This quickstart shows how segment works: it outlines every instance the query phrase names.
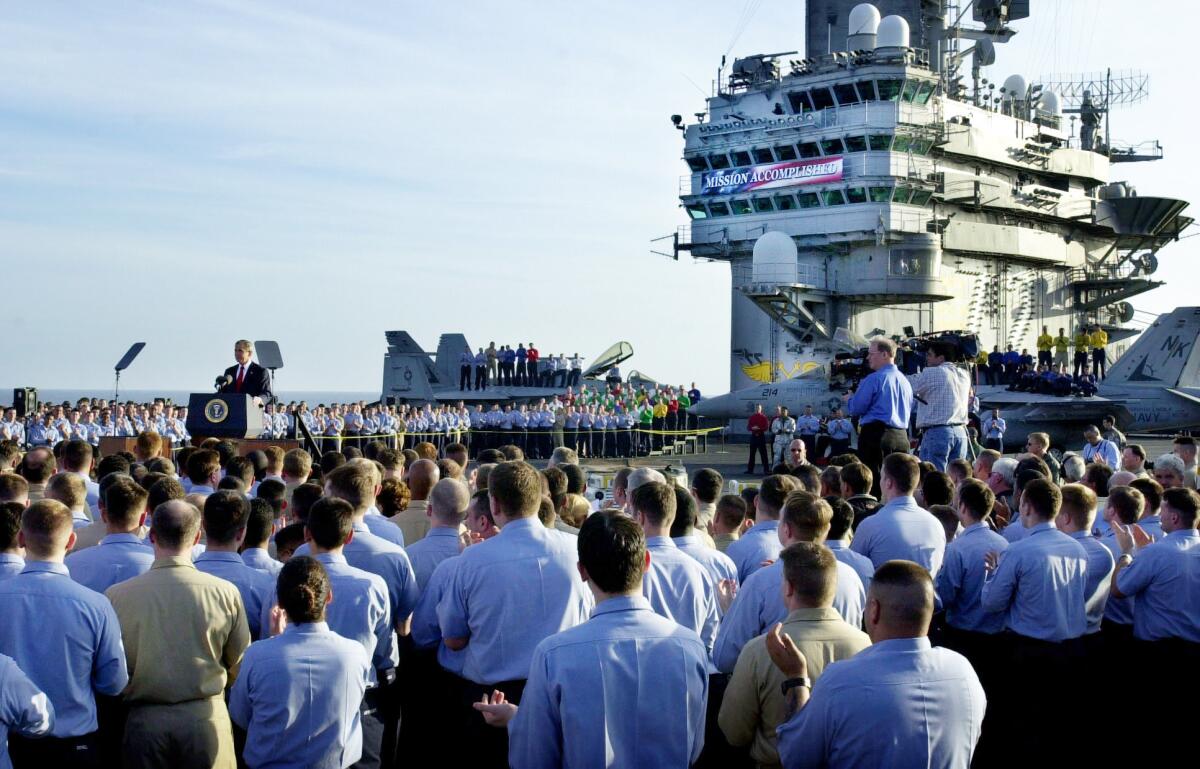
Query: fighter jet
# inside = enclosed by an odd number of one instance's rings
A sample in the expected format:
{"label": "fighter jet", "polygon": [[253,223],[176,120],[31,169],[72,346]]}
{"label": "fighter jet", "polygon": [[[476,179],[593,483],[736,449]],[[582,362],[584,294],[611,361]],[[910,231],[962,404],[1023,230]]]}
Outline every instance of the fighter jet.
{"label": "fighter jet", "polygon": [[1195,343],[1200,335],[1200,307],[1180,307],[1157,318],[1109,370],[1098,386],[1098,394],[1093,397],[1063,397],[1008,391],[999,387],[981,387],[978,392],[983,413],[988,414],[992,408],[1000,408],[1007,425],[1004,442],[1012,447],[1022,445],[1030,432],[1047,432],[1055,446],[1077,449],[1082,445],[1082,430],[1089,425],[1099,425],[1105,415],[1112,415],[1118,427],[1126,432],[1153,432],[1176,431],[1200,426],[1200,356]]}
{"label": "fighter jet", "polygon": [[[1022,445],[1030,432],[1048,432],[1055,447],[1077,448],[1082,445],[1082,431],[1089,424],[1099,425],[1105,415],[1112,415],[1118,427],[1126,432],[1170,431],[1200,427],[1200,355],[1195,348],[1200,332],[1200,307],[1182,307],[1160,316],[1107,372],[1107,377],[1099,383],[1097,396],[1089,397],[1043,395],[1024,392],[1011,392],[999,387],[979,387],[982,414],[999,407],[1008,427],[1004,441],[1011,446]],[[824,369],[779,382],[759,385],[706,399],[692,408],[693,412],[708,419],[743,420],[753,413],[755,405],[761,403],[769,415],[777,405],[787,406],[792,414],[800,413],[805,405],[812,405],[816,413],[823,415],[842,405],[841,392],[830,389]]]}
{"label": "fighter jet", "polygon": [[[441,334],[436,354],[432,355],[422,349],[406,331],[387,331],[386,336],[389,347],[384,359],[381,402],[387,402],[388,398],[412,404],[459,401],[492,403],[521,402],[553,397],[566,392],[567,387],[503,386],[492,382],[485,390],[458,390],[460,362],[462,352],[473,353],[464,335],[456,333]],[[632,346],[625,342],[618,342],[603,352],[582,372],[581,379],[586,380],[604,376],[610,369],[634,355]]]}

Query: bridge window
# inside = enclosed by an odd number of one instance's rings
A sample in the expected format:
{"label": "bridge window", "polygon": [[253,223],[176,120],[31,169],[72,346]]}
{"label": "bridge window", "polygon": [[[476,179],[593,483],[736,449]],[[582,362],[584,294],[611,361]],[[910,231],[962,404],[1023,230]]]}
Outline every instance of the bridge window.
{"label": "bridge window", "polygon": [[755,163],[769,163],[774,162],[774,157],[770,148],[754,148],[752,152]]}
{"label": "bridge window", "polygon": [[848,105],[858,103],[860,99],[853,83],[843,83],[834,86],[834,93],[840,105]]}
{"label": "bridge window", "polygon": [[697,204],[689,204],[686,206],[686,210],[690,218],[695,220],[708,218],[708,214],[703,204],[695,203]]}
{"label": "bridge window", "polygon": [[749,153],[745,151],[740,150],[731,152],[732,160],[735,166],[746,166],[751,165],[751,158]]}
{"label": "bridge window", "polygon": [[932,141],[928,139],[918,138],[914,138],[911,143],[912,152],[916,154],[925,155],[929,154],[932,147]]}
{"label": "bridge window", "polygon": [[787,98],[790,106],[793,112],[799,114],[804,112],[813,110],[813,105],[807,91],[795,91],[787,93]]}
{"label": "bridge window", "polygon": [[904,134],[897,134],[893,144],[893,151],[898,152],[908,152],[911,146],[911,137]]}
{"label": "bridge window", "polygon": [[928,81],[920,83],[920,87],[915,98],[915,102],[922,105],[927,104],[935,88],[935,84]]}
{"label": "bridge window", "polygon": [[867,150],[867,139],[863,136],[847,136],[845,139],[846,152],[862,152]]}
{"label": "bridge window", "polygon": [[873,134],[868,137],[870,150],[875,151],[886,151],[890,149],[892,141],[892,135],[888,134]]}
{"label": "bridge window", "polygon": [[741,199],[734,199],[729,202],[734,215],[744,215],[752,212],[752,208],[748,200]]}
{"label": "bridge window", "polygon": [[721,217],[729,215],[729,206],[724,202],[713,202],[709,204],[709,210],[714,217]]}
{"label": "bridge window", "polygon": [[871,101],[878,100],[874,81],[870,80],[866,80],[857,82],[858,91],[864,101]]}
{"label": "bridge window", "polygon": [[892,202],[897,203],[908,203],[913,192],[912,188],[905,186],[897,186],[893,195]]}
{"label": "bridge window", "polygon": [[815,142],[803,142],[798,145],[799,153],[801,158],[811,158],[820,157],[820,150],[818,146]]}
{"label": "bridge window", "polygon": [[834,138],[830,139],[825,139],[821,141],[822,152],[827,156],[836,155],[843,153],[845,149],[843,144],[841,138]]}
{"label": "bridge window", "polygon": [[835,106],[833,95],[827,87],[818,87],[811,90],[811,97],[814,109],[819,110]]}
{"label": "bridge window", "polygon": [[776,155],[780,161],[786,161],[795,160],[797,157],[796,148],[792,145],[779,145],[774,148]]}
{"label": "bridge window", "polygon": [[880,101],[897,101],[900,95],[903,85],[903,81],[896,79],[882,79],[877,82],[879,97]]}
{"label": "bridge window", "polygon": [[813,192],[804,192],[806,193],[801,193],[797,196],[799,207],[803,209],[816,207],[820,207],[820,201],[818,195]]}
{"label": "bridge window", "polygon": [[845,199],[841,189],[832,189],[830,190],[826,190],[823,194],[825,206],[837,206],[845,203]]}
{"label": "bridge window", "polygon": [[774,209],[770,198],[753,198],[753,204],[754,210],[759,213],[772,212]]}
{"label": "bridge window", "polygon": [[709,162],[712,169],[716,170],[728,168],[730,166],[728,157],[724,154],[715,154],[710,156],[709,157]]}
{"label": "bridge window", "polygon": [[920,84],[919,81],[909,79],[905,83],[901,98],[906,102],[913,102]]}
{"label": "bridge window", "polygon": [[863,203],[867,202],[867,194],[865,189],[860,187],[851,187],[846,190],[846,197],[848,202],[852,204],[859,203]]}
{"label": "bridge window", "polygon": [[869,188],[869,194],[871,202],[880,203],[885,203],[890,202],[892,195],[892,187],[883,187],[875,186]]}
{"label": "bridge window", "polygon": [[703,172],[709,169],[706,159],[702,156],[694,156],[686,159],[686,161],[690,168],[694,172]]}
{"label": "bridge window", "polygon": [[914,191],[910,202],[912,205],[925,206],[930,201],[932,193],[927,190],[918,190],[920,189]]}
{"label": "bridge window", "polygon": [[797,208],[797,205],[794,197],[790,195],[778,195],[774,198],[776,209],[780,211],[793,210]]}

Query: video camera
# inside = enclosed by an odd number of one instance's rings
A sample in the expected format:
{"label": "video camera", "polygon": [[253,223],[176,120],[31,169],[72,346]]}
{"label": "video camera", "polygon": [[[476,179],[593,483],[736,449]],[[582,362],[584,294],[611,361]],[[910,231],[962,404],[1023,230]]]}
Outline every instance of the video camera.
{"label": "video camera", "polygon": [[912,336],[903,343],[905,347],[922,356],[932,347],[939,352],[944,352],[947,360],[954,363],[968,363],[974,361],[979,352],[979,343],[978,338],[975,334],[964,331],[941,331],[918,336]]}
{"label": "video camera", "polygon": [[833,360],[830,364],[829,387],[830,391],[839,391],[848,392],[856,390],[862,379],[872,372],[867,362],[868,348],[861,348],[855,351],[836,353]]}

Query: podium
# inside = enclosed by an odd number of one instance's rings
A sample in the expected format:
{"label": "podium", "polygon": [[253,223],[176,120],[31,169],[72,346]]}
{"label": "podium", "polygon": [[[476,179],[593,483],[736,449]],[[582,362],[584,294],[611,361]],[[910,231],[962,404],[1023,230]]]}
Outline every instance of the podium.
{"label": "podium", "polygon": [[253,396],[236,393],[194,393],[189,396],[186,429],[193,436],[224,438],[257,438],[263,430],[263,416],[261,408],[255,404]]}

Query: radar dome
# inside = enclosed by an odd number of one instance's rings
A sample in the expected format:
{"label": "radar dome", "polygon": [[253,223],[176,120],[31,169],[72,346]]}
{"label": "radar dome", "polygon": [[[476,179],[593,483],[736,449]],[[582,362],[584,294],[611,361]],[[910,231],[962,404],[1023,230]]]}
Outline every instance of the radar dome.
{"label": "radar dome", "polygon": [[848,27],[847,48],[852,51],[859,50],[872,50],[876,47],[877,32],[880,22],[880,12],[875,6],[869,3],[861,3],[853,8],[850,12],[848,20]]}
{"label": "radar dome", "polygon": [[1004,81],[1003,90],[1006,98],[1014,98],[1020,100],[1025,99],[1027,92],[1027,82],[1021,75],[1015,74],[1010,76]]}
{"label": "radar dome", "polygon": [[1062,115],[1061,101],[1060,96],[1056,93],[1052,91],[1043,91],[1041,98],[1041,108],[1043,112],[1058,115]]}
{"label": "radar dome", "polygon": [[897,15],[889,15],[881,20],[878,29],[877,43],[879,48],[907,48],[910,44],[910,29],[907,20]]}
{"label": "radar dome", "polygon": [[798,282],[798,249],[792,238],[783,232],[769,231],[758,238],[753,247],[752,268],[752,280],[756,283],[792,284]]}

